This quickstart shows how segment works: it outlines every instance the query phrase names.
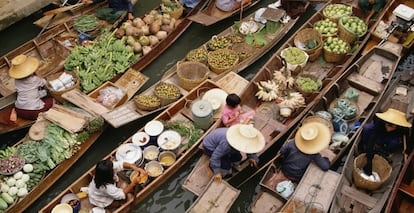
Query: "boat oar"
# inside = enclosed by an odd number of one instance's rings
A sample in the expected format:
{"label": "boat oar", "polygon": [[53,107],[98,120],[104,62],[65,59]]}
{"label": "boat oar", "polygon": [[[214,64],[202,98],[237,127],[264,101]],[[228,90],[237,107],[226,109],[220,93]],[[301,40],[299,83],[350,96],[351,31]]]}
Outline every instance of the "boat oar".
{"label": "boat oar", "polygon": [[236,187],[239,188],[240,188],[240,187],[251,179],[259,173],[264,169],[266,168],[278,158],[279,158],[281,154],[278,152],[276,156],[269,161],[259,169],[256,172],[246,179]]}
{"label": "boat oar", "polygon": [[[41,35],[48,27],[52,22],[56,16],[58,14],[53,14],[55,15],[52,15],[48,21],[42,29],[38,34],[37,37]],[[67,4],[68,0],[66,0],[59,6],[61,7],[65,6]]]}
{"label": "boat oar", "polygon": [[50,15],[54,15],[70,10],[84,5],[84,3],[80,2],[82,3],[78,3],[73,5],[62,7],[55,9],[44,12],[43,15],[47,16]]}

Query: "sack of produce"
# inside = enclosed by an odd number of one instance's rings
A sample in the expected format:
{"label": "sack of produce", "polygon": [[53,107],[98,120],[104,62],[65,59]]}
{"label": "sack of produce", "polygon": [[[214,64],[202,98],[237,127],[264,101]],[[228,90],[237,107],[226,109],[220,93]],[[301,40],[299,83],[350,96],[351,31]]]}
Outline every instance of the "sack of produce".
{"label": "sack of produce", "polygon": [[328,37],[325,41],[323,45],[323,49],[325,61],[330,62],[339,62],[343,60],[348,52],[349,52],[350,48],[349,44],[345,41],[336,37]]}
{"label": "sack of produce", "polygon": [[287,64],[287,68],[292,71],[298,74],[296,71],[299,66],[300,68],[299,70],[305,66],[308,60],[309,56],[306,52],[296,47],[289,47],[284,49],[281,52],[281,57],[285,60]]}
{"label": "sack of produce", "polygon": [[155,96],[159,98],[160,100],[161,106],[165,106],[177,100],[180,96],[181,95],[180,90],[176,85],[164,82],[160,82],[155,88],[154,92]]}
{"label": "sack of produce", "polygon": [[352,6],[350,6],[343,4],[329,4],[331,5],[327,5],[323,10],[323,15],[327,18],[328,18],[334,22],[338,23],[339,18],[346,16],[350,16],[352,13]]}
{"label": "sack of produce", "polygon": [[351,44],[359,38],[366,34],[368,28],[364,21],[359,18],[355,16],[346,16],[348,17],[344,17],[340,18],[338,26],[339,34],[339,38]]}

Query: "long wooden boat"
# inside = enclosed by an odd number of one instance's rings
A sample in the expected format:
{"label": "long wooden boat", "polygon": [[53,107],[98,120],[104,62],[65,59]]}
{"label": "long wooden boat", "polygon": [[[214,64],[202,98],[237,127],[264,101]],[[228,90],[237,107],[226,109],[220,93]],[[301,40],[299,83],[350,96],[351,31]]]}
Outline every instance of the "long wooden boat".
{"label": "long wooden boat", "polygon": [[[400,175],[401,169],[405,167],[409,162],[404,159],[403,150],[397,151],[390,157],[392,170],[390,175],[386,182],[381,185],[377,190],[370,190],[358,189],[354,184],[353,176],[354,160],[360,153],[358,146],[362,136],[363,135],[359,134],[346,160],[339,185],[336,190],[335,195],[334,202],[332,202],[331,211],[329,212],[338,212],[342,210],[356,212],[379,212],[383,210],[385,204],[388,202],[389,196],[398,177]],[[411,113],[413,105],[412,106],[413,92],[412,87],[408,85],[405,81],[398,81],[387,91],[386,98],[377,108],[377,111],[384,111],[390,108],[393,108],[406,113],[408,115]],[[401,86],[407,89],[406,96],[402,96],[402,94],[396,89]],[[408,142],[409,138],[406,138],[406,142]],[[373,120],[373,116],[369,119]]]}
{"label": "long wooden boat", "polygon": [[[324,123],[331,129],[333,135],[331,143],[329,147],[321,151],[321,155],[330,158],[331,165],[335,165],[340,159],[349,149],[362,130],[362,128],[355,128],[356,121],[361,127],[368,122],[371,115],[375,113],[378,105],[385,97],[386,90],[389,86],[400,59],[399,55],[388,50],[376,47],[368,53],[360,58],[351,66],[341,76],[326,92],[323,96],[312,108],[305,116],[300,123],[302,124],[313,121]],[[267,170],[260,182],[262,190],[257,196],[252,206],[253,212],[259,212],[264,210],[269,211],[273,209],[277,211],[289,212],[296,208],[295,212],[304,212],[313,208],[323,212],[327,212],[333,197],[333,193],[339,182],[340,178],[340,170],[330,170],[324,173],[314,165],[310,166],[307,171],[298,184],[293,194],[288,198],[284,198],[281,194],[276,191],[277,180],[275,179],[280,167],[280,160],[281,156],[277,156]],[[354,117],[347,120],[336,117],[331,113],[338,100],[350,100],[353,105],[357,107],[357,111]],[[319,188],[311,203],[307,203],[305,191],[310,188],[312,184],[317,184]],[[373,64],[380,64],[386,71],[381,78],[377,78],[378,74],[376,69],[372,69]],[[299,127],[298,125],[286,141],[285,144],[293,140]],[[338,141],[334,141],[335,135],[341,136],[346,136],[348,140]],[[356,92],[351,98],[350,92]],[[321,203],[322,207],[316,204]],[[269,202],[270,199],[275,202]],[[276,202],[279,206],[274,205]]]}
{"label": "long wooden boat", "polygon": [[259,0],[253,0],[248,3],[244,4],[242,8],[232,11],[226,12],[222,11],[216,7],[215,2],[216,1],[210,1],[206,8],[201,11],[200,13],[190,16],[189,19],[193,21],[201,24],[207,26],[214,24],[220,21],[242,12],[252,7],[261,1]]}
{"label": "long wooden boat", "polygon": [[[12,58],[20,54],[26,54],[38,58],[41,63],[41,69],[36,73],[40,76],[45,77],[50,74],[64,70],[63,65],[67,56],[70,54],[72,47],[76,45],[76,41],[79,33],[73,29],[73,19],[48,31],[36,38],[26,43],[7,54],[1,59],[0,72],[1,77],[0,92],[2,96],[0,100],[1,117],[0,128],[0,134],[23,128],[30,125],[34,122],[20,118],[15,122],[9,122],[9,116],[16,98],[14,82],[8,75],[8,71],[11,65]],[[147,54],[143,56],[135,63],[130,67],[137,72],[141,71],[175,41],[190,25],[191,21],[182,16],[182,21],[176,27],[165,39],[161,41]],[[196,14],[204,5],[207,0],[203,0],[194,8],[186,15]],[[121,22],[119,21],[112,26],[116,26]],[[117,80],[118,76],[112,80]],[[67,47],[68,44],[71,48]]]}
{"label": "long wooden boat", "polygon": [[[281,23],[281,19],[287,12],[283,9],[272,9],[274,20],[278,20],[274,28],[274,32],[268,33],[265,34],[264,38],[266,42],[264,45],[257,46],[253,44],[247,44],[242,34],[237,32],[237,27],[240,23],[237,23],[229,27],[215,37],[237,38],[241,40],[233,44],[233,48],[240,48],[240,52],[246,55],[241,61],[226,71],[218,73],[212,71],[208,69],[208,78],[216,81],[224,76],[229,72],[233,72],[237,73],[243,70],[260,58],[265,54],[281,40],[295,24],[299,20],[300,16],[285,23]],[[112,126],[117,127],[121,126],[146,116],[163,109],[168,106],[163,106],[154,110],[144,110],[137,108],[133,100],[127,104],[119,107],[109,113],[103,115],[104,117]],[[180,88],[182,95],[185,95],[188,90],[188,87],[183,87],[177,72],[178,69],[185,69],[180,67],[189,62],[186,58],[184,58],[165,72],[160,81],[138,95],[153,95],[155,87],[157,86],[159,82],[165,82],[174,84]],[[211,40],[209,40],[196,49],[205,49],[207,53],[212,51],[208,51],[208,45]],[[255,13],[253,13],[242,19],[242,22],[252,20]],[[203,76],[197,76],[201,79]],[[304,8],[308,8],[309,4]],[[187,68],[192,65],[187,65]],[[193,74],[196,76],[200,74]],[[267,29],[263,29],[264,32]]]}
{"label": "long wooden boat", "polygon": [[[182,136],[182,146],[174,151],[177,157],[176,161],[170,167],[165,167],[163,173],[159,176],[151,179],[137,190],[134,195],[134,199],[128,200],[121,206],[112,212],[126,212],[131,211],[132,208],[147,197],[158,188],[161,184],[165,182],[181,168],[192,156],[198,152],[198,146],[202,138],[218,125],[220,121],[219,117],[213,116],[213,122],[200,133],[200,136],[187,147],[185,145],[189,143],[189,136]],[[177,122],[181,121],[193,123],[195,120],[192,114],[191,107],[191,103],[200,99],[203,94],[207,91],[214,88],[226,90],[226,89],[233,89],[226,92],[235,92],[243,88],[232,88],[227,85],[234,83],[240,86],[247,86],[247,81],[243,84],[239,83],[244,80],[240,76],[237,78],[233,78],[228,81],[221,83],[226,87],[221,87],[217,84],[209,80],[205,81],[197,87],[192,90],[186,95],[169,107],[156,117],[153,119],[164,122],[173,121]],[[87,187],[93,176],[93,172],[94,168],[92,168],[83,175],[56,197],[46,206],[39,212],[50,212],[61,200],[63,196],[69,193],[76,193],[80,192],[81,187]],[[81,208],[83,209],[90,210],[93,206],[89,202],[87,197],[82,199],[81,200]],[[114,157],[118,149],[115,149],[103,159],[110,159]],[[132,142],[132,136],[123,142],[124,145]],[[139,132],[144,131],[144,127],[136,131]],[[121,180],[122,181],[129,181],[127,180]]]}
{"label": "long wooden boat", "polygon": [[[283,70],[284,65],[280,56],[280,52],[285,48],[294,46],[294,37],[287,41],[269,60],[257,73],[253,78],[241,96],[242,105],[247,109],[243,111],[256,110],[256,114],[254,118],[256,128],[260,130],[265,137],[266,141],[265,149],[260,153],[258,153],[259,156],[276,144],[283,137],[296,126],[317,101],[325,95],[330,85],[334,84],[352,62],[367,40],[368,35],[365,35],[356,42],[355,51],[351,54],[346,55],[343,60],[335,63],[327,63],[321,55],[313,61],[308,61],[301,72],[317,76],[323,82],[320,90],[312,93],[305,97],[305,104],[301,107],[295,109],[291,115],[286,118],[279,115],[279,106],[270,102],[265,102],[260,100],[255,96],[258,91],[257,83],[264,81],[273,80],[275,71]],[[183,187],[197,195],[201,195],[210,178],[205,176],[204,166],[208,161],[208,157],[204,156],[197,164],[184,183]],[[324,19],[322,10],[315,13],[298,31],[299,32],[303,29],[311,27],[318,21]],[[363,12],[358,8],[353,7],[352,10],[354,14],[361,18],[365,17]],[[249,165],[246,161],[233,170],[237,173]]]}
{"label": "long wooden boat", "polygon": [[[392,3],[385,7],[386,12],[378,16],[378,20],[379,20],[371,30],[371,35],[364,52],[366,52],[371,48],[376,45],[380,45],[386,40],[390,41],[394,43],[401,44],[403,48],[402,54],[407,53],[412,47],[414,43],[414,32],[408,28],[412,27],[413,20],[406,20],[410,18],[405,16],[413,13],[414,9],[414,4],[412,1],[402,0],[394,0]],[[400,10],[396,8],[406,8],[401,12],[396,12]],[[403,14],[400,17],[395,14]]]}

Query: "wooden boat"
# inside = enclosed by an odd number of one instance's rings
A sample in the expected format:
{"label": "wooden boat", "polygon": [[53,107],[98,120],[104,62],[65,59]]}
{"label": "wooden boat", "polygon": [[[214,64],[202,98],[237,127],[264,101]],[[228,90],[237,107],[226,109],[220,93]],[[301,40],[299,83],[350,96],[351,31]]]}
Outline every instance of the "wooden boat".
{"label": "wooden boat", "polygon": [[[386,182],[381,185],[377,190],[369,190],[359,189],[354,185],[353,174],[353,167],[355,158],[360,154],[358,145],[361,138],[359,134],[346,160],[339,185],[336,190],[335,195],[335,199],[331,207],[331,212],[338,212],[342,210],[356,212],[380,212],[389,199],[389,196],[400,173],[402,168],[406,167],[409,161],[405,161],[402,151],[394,152],[390,160],[393,162],[391,164],[392,170],[389,177]],[[413,95],[412,90],[412,86],[409,86],[406,81],[397,80],[397,82],[390,87],[386,94],[387,99],[386,99],[377,107],[377,111],[384,111],[389,108],[393,108],[405,112],[409,115],[411,112],[413,107],[412,102]],[[397,92],[397,88],[402,86],[407,89],[407,96],[401,96],[401,93]]]}
{"label": "wooden boat", "polygon": [[[376,45],[382,45],[383,42],[387,40],[396,43],[401,44],[403,48],[402,55],[409,51],[412,47],[414,43],[414,32],[409,30],[410,27],[412,27],[413,20],[407,20],[410,13],[409,10],[414,11],[414,4],[412,1],[400,0],[395,0],[385,8],[386,12],[378,16],[378,20],[379,20],[371,30],[371,35],[364,52],[366,52],[371,48]],[[399,7],[406,7],[405,11],[399,18],[394,11]]]}
{"label": "wooden boat", "polygon": [[[220,119],[213,115],[213,122],[202,132],[200,137],[187,148],[179,148],[175,151],[177,158],[175,162],[171,166],[164,168],[164,172],[159,176],[151,179],[143,185],[134,193],[134,199],[128,200],[121,206],[112,212],[129,212],[133,206],[136,205],[147,197],[163,183],[167,181],[169,177],[175,174],[192,156],[198,152],[198,146],[204,136],[217,126]],[[246,86],[247,82],[246,79],[244,85],[239,83],[244,80],[240,77],[230,79],[232,81],[221,82],[220,85],[224,85],[227,87],[221,87],[217,84],[209,80],[205,81],[197,87],[192,90],[185,96],[184,96],[153,119],[166,122],[171,121],[178,121],[193,122],[195,121],[190,108],[191,102],[198,100],[205,92],[213,88],[230,89],[228,85],[235,83],[240,86]],[[88,186],[93,177],[93,172],[94,168],[92,168],[83,175],[56,197],[46,206],[39,212],[50,212],[56,204],[60,203],[63,196],[68,193],[78,193],[82,187]],[[81,205],[83,209],[90,210],[92,207],[87,198],[81,199]],[[117,148],[105,157],[105,159],[109,159],[115,156]],[[189,140],[188,136],[182,137],[184,146]],[[132,140],[132,136],[122,143],[125,144],[130,143]],[[230,90],[226,92],[235,92],[243,88],[231,88],[235,90]],[[143,127],[136,132],[144,131]],[[121,180],[122,181],[129,181],[127,180]]]}
{"label": "wooden boat", "polygon": [[[69,41],[71,47],[76,46],[76,40],[78,36],[78,32],[72,28],[73,24],[73,19],[48,31],[36,38],[26,43],[4,56],[1,60],[0,70],[1,78],[0,93],[2,96],[0,100],[0,115],[1,120],[0,125],[0,134],[23,128],[31,125],[33,121],[27,120],[20,118],[15,122],[10,122],[9,117],[12,108],[16,97],[13,79],[8,76],[8,70],[11,65],[11,59],[20,54],[26,54],[38,58],[41,62],[41,69],[36,73],[40,76],[45,77],[53,73],[63,71],[63,65],[66,58],[71,53],[71,48],[67,47]],[[139,59],[135,64],[131,65],[131,68],[138,72],[145,68],[151,62],[157,57],[177,39],[190,25],[191,21],[183,17],[181,22],[165,39],[160,42],[147,54]],[[203,6],[206,0],[202,0],[198,5],[187,14],[188,15],[197,13]],[[118,22],[112,26],[117,26]],[[117,80],[118,76],[112,80]]]}
{"label": "wooden boat", "polygon": [[[286,118],[279,115],[279,106],[271,102],[264,102],[254,97],[258,91],[257,82],[272,80],[275,71],[280,70],[284,67],[280,53],[284,48],[294,46],[294,37],[287,41],[269,60],[257,73],[253,78],[241,96],[242,104],[246,109],[244,111],[255,109],[256,113],[254,119],[256,128],[260,130],[265,137],[266,141],[265,149],[260,153],[258,153],[259,156],[272,147],[278,145],[277,142],[296,126],[317,101],[325,95],[330,85],[334,84],[352,62],[367,40],[368,34],[357,41],[357,46],[352,54],[346,55],[344,59],[336,63],[327,63],[321,55],[313,62],[308,61],[301,71],[301,72],[317,76],[323,82],[320,90],[307,95],[305,98],[305,104],[301,107],[295,109],[291,115]],[[208,157],[204,156],[199,161],[182,186],[197,195],[201,195],[210,178],[205,176],[204,166],[208,161]],[[324,10],[320,10],[313,15],[298,31],[311,27],[318,21],[324,19],[322,12]],[[238,173],[249,165],[246,161],[232,171]],[[364,17],[362,11],[358,8],[353,7],[352,11],[360,17]]]}
{"label": "wooden boat", "polygon": [[[233,47],[236,48],[241,48],[241,51],[250,53],[239,62],[226,71],[219,73],[214,72],[208,69],[208,78],[209,78],[215,81],[221,78],[230,72],[238,73],[247,67],[252,64],[266,53],[280,41],[295,24],[298,21],[299,17],[297,17],[284,24],[279,21],[277,22],[276,31],[273,33],[269,33],[265,35],[266,44],[262,46],[255,46],[247,44],[244,42],[235,43]],[[106,120],[113,126],[116,128],[151,114],[165,108],[166,106],[153,110],[144,110],[137,108],[133,100],[127,104],[119,107],[114,110],[113,111],[103,115]],[[177,73],[181,63],[183,65],[188,62],[185,58],[166,71],[160,81],[141,93],[139,95],[153,95],[154,90],[159,82],[166,82],[174,84],[180,88],[182,96],[187,93],[188,87],[183,86]],[[242,34],[238,33],[234,33],[238,24],[234,24],[216,36],[219,37],[224,37],[231,38],[237,36],[237,38],[243,39]],[[281,9],[277,10],[273,8],[272,13],[274,11],[273,20],[279,20],[284,16],[285,11]],[[243,19],[243,21],[250,21],[254,16],[254,12]],[[210,41],[208,41],[198,48],[208,49],[208,45]],[[146,60],[139,60],[145,63],[149,62]],[[136,67],[134,64],[132,67]],[[309,4],[307,4],[306,9]]]}
{"label": "wooden boat", "polygon": [[[388,50],[376,47],[368,53],[360,58],[344,72],[344,73],[325,93],[314,105],[311,110],[307,113],[300,123],[302,124],[313,121],[325,123],[330,128],[333,134],[331,143],[329,147],[321,151],[321,155],[329,158],[332,165],[336,165],[338,161],[349,149],[362,130],[362,128],[354,128],[356,122],[363,126],[376,111],[377,107],[383,99],[400,59],[399,55]],[[333,194],[340,179],[340,169],[335,171],[331,170],[324,172],[315,165],[309,166],[307,171],[300,181],[291,197],[287,199],[277,192],[276,186],[280,180],[275,179],[279,170],[281,161],[280,160],[281,156],[277,156],[267,170],[260,182],[262,190],[257,196],[252,206],[253,212],[267,212],[272,209],[277,211],[290,212],[295,208],[295,212],[302,212],[314,208],[318,212],[327,212],[333,198]],[[357,107],[357,112],[354,117],[347,120],[336,117],[332,112],[338,100],[350,99],[353,105]],[[313,196],[311,204],[307,203],[308,190],[314,184],[318,185],[317,195]],[[383,77],[377,78],[379,69],[372,69],[373,64],[378,64],[386,70]],[[298,126],[292,133],[287,140],[285,144],[294,139]],[[341,136],[345,135],[348,140],[342,141],[335,141],[336,135]],[[351,91],[355,91],[354,96],[350,94]],[[321,203],[322,207],[316,204]],[[340,143],[345,141],[345,145]]]}
{"label": "wooden boat", "polygon": [[243,7],[237,10],[226,12],[222,11],[215,6],[215,1],[210,1],[206,8],[201,11],[200,13],[190,16],[189,19],[193,21],[201,24],[207,26],[214,24],[220,21],[242,12],[247,9],[252,7],[261,1],[259,0],[253,0],[248,3],[243,5]]}

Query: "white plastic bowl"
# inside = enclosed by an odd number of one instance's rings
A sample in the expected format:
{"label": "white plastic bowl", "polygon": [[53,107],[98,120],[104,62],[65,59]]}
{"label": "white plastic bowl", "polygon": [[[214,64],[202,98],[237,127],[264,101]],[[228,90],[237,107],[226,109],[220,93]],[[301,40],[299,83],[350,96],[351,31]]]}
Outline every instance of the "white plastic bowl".
{"label": "white plastic bowl", "polygon": [[154,120],[149,122],[145,125],[144,130],[149,136],[157,136],[164,130],[164,126],[163,125],[160,121]]}
{"label": "white plastic bowl", "polygon": [[132,138],[132,142],[135,144],[140,145],[138,146],[143,146],[147,144],[148,144],[149,140],[150,140],[150,136],[145,132],[138,132],[134,134]]}

